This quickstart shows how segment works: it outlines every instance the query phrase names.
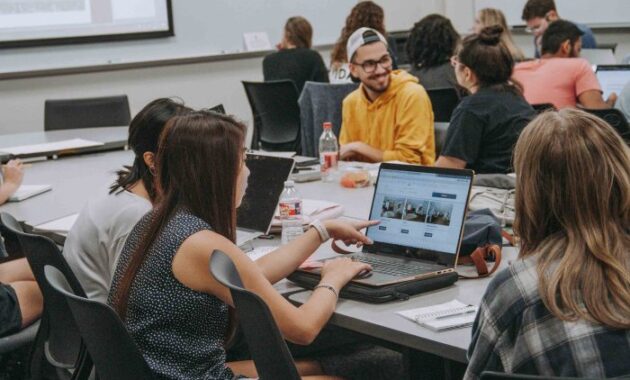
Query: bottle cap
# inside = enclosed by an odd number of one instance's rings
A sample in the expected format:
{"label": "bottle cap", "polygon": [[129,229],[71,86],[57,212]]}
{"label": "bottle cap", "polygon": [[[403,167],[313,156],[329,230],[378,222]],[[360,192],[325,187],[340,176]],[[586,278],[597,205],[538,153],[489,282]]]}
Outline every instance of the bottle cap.
{"label": "bottle cap", "polygon": [[328,129],[332,129],[332,123],[330,122],[324,122],[323,124],[323,128],[324,130]]}
{"label": "bottle cap", "polygon": [[294,186],[295,184],[293,180],[287,180],[288,181],[285,181],[284,185],[286,186],[284,187],[290,186]]}

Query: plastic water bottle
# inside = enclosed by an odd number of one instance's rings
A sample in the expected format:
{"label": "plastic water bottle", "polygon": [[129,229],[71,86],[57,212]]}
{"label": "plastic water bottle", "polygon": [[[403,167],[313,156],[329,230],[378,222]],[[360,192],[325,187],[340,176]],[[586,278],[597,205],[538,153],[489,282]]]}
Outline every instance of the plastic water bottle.
{"label": "plastic water bottle", "polygon": [[335,181],[335,176],[337,171],[339,151],[338,143],[337,139],[332,130],[332,123],[326,121],[323,125],[323,132],[319,140],[320,167],[321,167],[322,180],[326,182],[331,182]]}
{"label": "plastic water bottle", "polygon": [[279,204],[280,217],[282,221],[282,230],[281,241],[283,245],[298,237],[303,234],[302,204],[302,200],[299,194],[295,188],[294,181],[289,180],[285,182],[285,188],[280,197]]}

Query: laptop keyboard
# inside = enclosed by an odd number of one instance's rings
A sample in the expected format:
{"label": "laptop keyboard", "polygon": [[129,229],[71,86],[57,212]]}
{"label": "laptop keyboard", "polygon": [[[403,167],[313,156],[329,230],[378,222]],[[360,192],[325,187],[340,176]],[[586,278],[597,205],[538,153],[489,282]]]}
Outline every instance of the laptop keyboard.
{"label": "laptop keyboard", "polygon": [[351,256],[354,260],[369,264],[373,267],[373,272],[385,274],[393,276],[405,277],[414,276],[420,274],[439,270],[444,268],[433,264],[426,264],[414,261],[406,261],[392,260],[385,257],[369,254],[371,255],[355,255]]}

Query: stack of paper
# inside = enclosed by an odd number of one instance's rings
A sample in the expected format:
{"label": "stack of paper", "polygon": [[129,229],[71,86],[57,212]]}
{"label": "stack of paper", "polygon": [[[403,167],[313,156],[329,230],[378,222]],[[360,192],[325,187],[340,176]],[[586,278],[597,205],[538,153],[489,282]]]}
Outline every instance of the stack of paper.
{"label": "stack of paper", "polygon": [[404,311],[399,311],[398,314],[434,331],[442,331],[459,328],[468,327],[472,325],[475,319],[479,307],[472,305],[467,305],[457,300],[448,302],[427,307],[413,309]]}
{"label": "stack of paper", "polygon": [[72,214],[58,219],[57,219],[35,226],[35,229],[39,231],[55,232],[56,233],[67,234],[73,226],[77,219],[79,214]]}
{"label": "stack of paper", "polygon": [[8,201],[13,202],[19,202],[32,197],[51,190],[53,186],[49,185],[21,185],[14,194],[9,197]]}

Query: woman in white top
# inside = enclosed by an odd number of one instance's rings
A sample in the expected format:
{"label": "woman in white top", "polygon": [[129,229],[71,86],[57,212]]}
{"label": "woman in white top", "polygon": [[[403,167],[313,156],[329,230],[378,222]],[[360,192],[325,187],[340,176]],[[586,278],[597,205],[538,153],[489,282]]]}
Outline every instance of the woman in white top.
{"label": "woman in white top", "polygon": [[107,195],[90,200],[82,210],[66,239],[63,251],[64,256],[89,298],[106,302],[117,261],[129,233],[136,224],[152,207],[155,196],[155,189],[153,184],[154,162],[159,137],[166,123],[171,117],[188,112],[190,109],[171,99],[161,98],[153,101],[143,108],[130,123],[128,144],[135,153],[135,159],[132,166],[126,166],[117,173],[118,177]]}

